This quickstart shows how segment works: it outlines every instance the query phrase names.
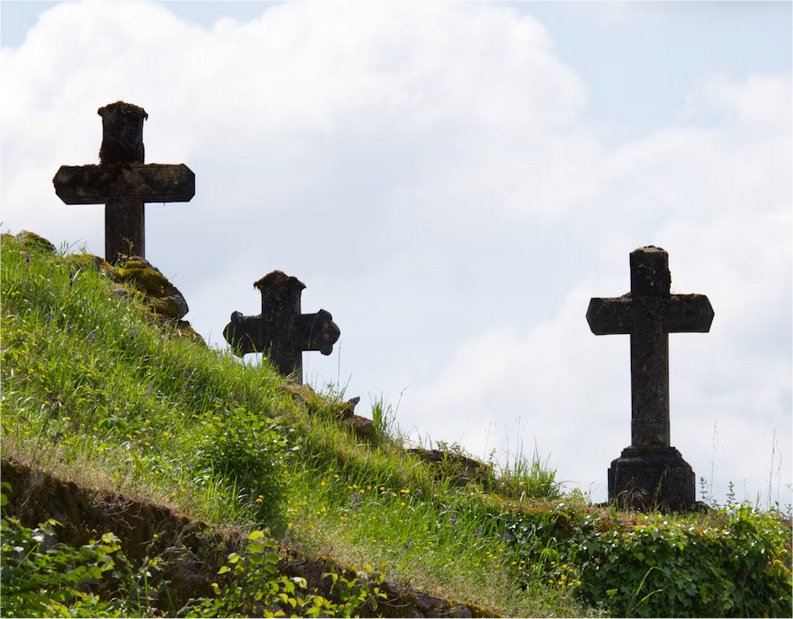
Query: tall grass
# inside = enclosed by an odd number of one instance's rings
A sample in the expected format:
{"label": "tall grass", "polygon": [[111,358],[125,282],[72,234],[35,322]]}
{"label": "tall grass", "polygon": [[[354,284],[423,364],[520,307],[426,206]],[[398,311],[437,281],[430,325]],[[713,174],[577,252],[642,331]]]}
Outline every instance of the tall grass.
{"label": "tall grass", "polygon": [[510,575],[499,514],[503,506],[476,486],[460,490],[403,449],[393,408],[381,399],[372,410],[378,435],[370,445],[337,424],[338,394],[320,394],[288,384],[268,366],[248,366],[225,354],[176,336],[174,330],[153,317],[139,294],[114,282],[112,275],[80,255],[60,256],[23,246],[6,236],[2,244],[2,453],[80,481],[154,500],[211,523],[249,527],[269,526],[297,551],[335,557],[339,562],[374,565],[386,577],[401,580],[453,598],[470,601],[494,611],[536,616],[538,609],[556,608],[556,614],[581,614],[572,597],[544,587],[522,592]]}
{"label": "tall grass", "polygon": [[[731,581],[734,592],[755,604],[758,591],[782,592],[790,579],[789,526],[772,514],[760,517],[747,510],[734,522],[721,517],[667,516],[649,521],[588,505],[580,497],[562,496],[555,474],[535,449],[530,459],[520,450],[482,478],[461,487],[453,466],[434,466],[407,452],[395,420],[396,410],[381,399],[373,407],[376,438],[364,440],[340,424],[341,393],[320,394],[285,381],[266,364],[256,367],[178,336],[175,330],[153,316],[139,294],[120,285],[88,257],[54,255],[3,237],[0,279],[1,300],[2,453],[89,485],[147,498],[208,522],[245,529],[270,527],[286,547],[308,556],[330,557],[343,564],[372,567],[384,578],[412,584],[432,593],[476,604],[490,613],[523,616],[568,616],[597,613],[589,604],[606,603],[613,611],[658,612],[695,581],[715,593],[730,574],[748,574],[747,585]],[[669,577],[669,594],[654,594],[659,573]],[[666,563],[649,573],[657,558],[651,548],[664,548]],[[686,573],[666,568],[685,560]],[[648,573],[643,589],[637,580]]]}

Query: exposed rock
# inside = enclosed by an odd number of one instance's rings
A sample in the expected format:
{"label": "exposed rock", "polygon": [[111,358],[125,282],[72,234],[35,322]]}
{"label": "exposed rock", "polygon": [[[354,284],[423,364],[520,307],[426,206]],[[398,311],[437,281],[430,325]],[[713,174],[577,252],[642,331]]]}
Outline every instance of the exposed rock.
{"label": "exposed rock", "polygon": [[342,403],[338,412],[337,415],[341,420],[346,420],[352,418],[356,407],[360,401],[360,397],[354,397],[347,401]]}
{"label": "exposed rock", "polygon": [[485,484],[492,478],[492,471],[490,466],[464,454],[434,449],[413,448],[406,451],[417,456],[423,460],[436,466],[442,475],[451,477],[453,484],[461,486],[475,481]]}
{"label": "exposed rock", "polygon": [[190,321],[178,320],[174,328],[174,332],[176,336],[189,338],[197,343],[205,346],[206,344],[203,338],[191,325]]}
{"label": "exposed rock", "polygon": [[23,230],[15,236],[16,238],[24,248],[32,250],[39,250],[48,253],[56,253],[56,248],[52,243],[43,237],[33,232],[25,230]]}
{"label": "exposed rock", "polygon": [[146,296],[146,302],[155,312],[168,318],[177,320],[183,318],[189,310],[186,300],[179,290],[155,267],[145,259],[138,256],[134,256],[123,261],[116,267],[115,272],[118,280],[124,282],[132,284]]}
{"label": "exposed rock", "polygon": [[349,429],[359,437],[369,440],[373,439],[375,435],[375,429],[373,421],[369,419],[356,415],[351,415],[353,416],[343,421],[343,425]]}
{"label": "exposed rock", "polygon": [[81,253],[77,254],[72,254],[67,257],[68,262],[78,268],[83,269],[89,268],[94,269],[104,274],[108,275],[113,273],[113,268],[110,264],[100,257],[96,255],[88,253]]}

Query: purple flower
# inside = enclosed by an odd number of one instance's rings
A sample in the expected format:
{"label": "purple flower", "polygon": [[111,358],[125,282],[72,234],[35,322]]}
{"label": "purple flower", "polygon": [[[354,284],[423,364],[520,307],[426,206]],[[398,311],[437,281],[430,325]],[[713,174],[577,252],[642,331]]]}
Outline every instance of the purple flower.
{"label": "purple flower", "polygon": [[192,373],[192,371],[188,369],[188,370],[185,371],[185,379],[189,379]]}
{"label": "purple flower", "polygon": [[458,519],[458,518],[456,514],[452,514],[450,518],[451,522],[453,525],[457,523]]}
{"label": "purple flower", "polygon": [[86,339],[91,340],[95,338],[97,331],[98,330],[94,329],[88,333],[86,337]]}
{"label": "purple flower", "polygon": [[67,324],[66,330],[67,328],[67,333],[70,334],[73,328],[73,325],[71,324]]}
{"label": "purple flower", "polygon": [[361,500],[362,496],[361,494],[356,492],[351,497],[354,503],[359,503]]}
{"label": "purple flower", "polygon": [[137,338],[137,332],[136,330],[132,330],[130,335],[133,340],[136,336]]}
{"label": "purple flower", "polygon": [[26,252],[23,254],[26,262],[27,263],[31,262],[30,261],[31,256],[30,253]]}
{"label": "purple flower", "polygon": [[505,542],[509,542],[511,538],[511,536],[509,532],[507,531],[505,531],[503,535],[503,538]]}

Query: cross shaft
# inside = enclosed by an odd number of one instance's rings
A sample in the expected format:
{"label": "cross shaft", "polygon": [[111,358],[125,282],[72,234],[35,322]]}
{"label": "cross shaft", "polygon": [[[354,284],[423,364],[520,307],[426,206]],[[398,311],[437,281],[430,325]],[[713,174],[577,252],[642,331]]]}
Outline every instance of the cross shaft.
{"label": "cross shaft", "polygon": [[657,446],[670,446],[669,369],[668,334],[675,332],[708,332],[715,314],[707,296],[696,294],[670,294],[671,277],[668,268],[668,254],[662,249],[650,246],[637,249],[630,256],[631,278],[631,292],[619,298],[592,298],[587,313],[587,319],[593,333],[597,335],[630,334],[632,404],[631,443],[634,447]]}

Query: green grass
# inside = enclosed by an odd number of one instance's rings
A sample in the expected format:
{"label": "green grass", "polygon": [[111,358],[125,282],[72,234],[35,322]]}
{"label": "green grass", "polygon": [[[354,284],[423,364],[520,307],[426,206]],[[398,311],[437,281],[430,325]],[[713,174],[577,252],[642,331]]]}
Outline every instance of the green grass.
{"label": "green grass", "polygon": [[[569,616],[652,611],[657,595],[645,599],[649,587],[673,590],[676,582],[661,584],[633,540],[637,517],[594,507],[579,496],[565,495],[535,449],[531,459],[519,454],[479,483],[456,486],[454,467],[435,469],[404,450],[393,408],[381,400],[374,405],[375,438],[369,443],[341,427],[336,418],[342,405],[340,394],[318,394],[285,381],[270,366],[250,367],[231,356],[177,336],[173,328],[152,316],[140,294],[115,282],[112,275],[81,255],[55,255],[4,236],[2,244],[2,454],[81,483],[148,499],[207,522],[246,531],[268,527],[284,545],[309,556],[325,557],[443,597],[471,603],[492,613],[516,616]],[[773,595],[790,580],[789,527],[774,517],[747,516],[770,563],[754,566],[766,596]],[[669,516],[671,536],[682,535],[676,527],[692,521],[688,551],[708,547],[708,561],[722,558],[710,545],[699,516]],[[603,531],[617,534],[608,547],[594,549]],[[610,572],[611,562],[628,556],[630,569]],[[731,520],[722,520],[706,530],[728,530]],[[619,580],[618,587],[598,576],[604,572]]]}
{"label": "green grass", "polygon": [[3,453],[87,484],[157,501],[211,523],[249,527],[267,526],[300,551],[332,557],[343,563],[375,566],[384,576],[503,613],[533,615],[551,606],[556,614],[580,614],[584,610],[568,595],[546,589],[520,593],[504,564],[505,543],[493,515],[500,508],[478,488],[460,489],[435,476],[427,465],[404,452],[398,439],[387,433],[395,428],[392,411],[381,401],[376,445],[367,444],[341,428],[335,419],[340,398],[290,386],[268,366],[249,367],[228,355],[168,334],[168,328],[150,317],[140,295],[128,288],[123,296],[111,276],[76,256],[56,256],[19,245],[15,239],[4,237],[2,261]]}

